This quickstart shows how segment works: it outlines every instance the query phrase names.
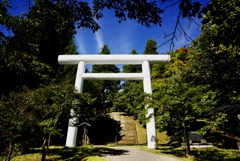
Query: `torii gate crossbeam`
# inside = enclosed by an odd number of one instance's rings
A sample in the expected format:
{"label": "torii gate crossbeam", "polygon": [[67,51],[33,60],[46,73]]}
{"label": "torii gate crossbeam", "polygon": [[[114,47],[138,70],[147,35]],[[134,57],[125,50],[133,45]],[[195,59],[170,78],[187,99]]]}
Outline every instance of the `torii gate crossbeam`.
{"label": "torii gate crossbeam", "polygon": [[[151,77],[150,72],[150,68],[149,63],[162,63],[170,61],[170,55],[126,55],[120,54],[122,55],[59,55],[58,59],[59,65],[78,65],[75,83],[75,88],[78,93],[82,93],[83,85],[84,80],[89,79],[115,80],[143,80],[144,92],[148,94],[152,94]],[[86,64],[133,64],[131,65],[138,64],[142,64],[142,73],[85,73],[85,68]],[[146,124],[147,132],[147,142],[148,148],[157,148],[156,137],[156,130],[155,125],[154,108],[149,108],[148,112],[146,117],[150,116],[150,121]],[[66,145],[68,147],[75,147],[76,145],[77,133],[78,127],[70,126],[75,124],[77,120],[76,118],[69,119],[69,125],[67,134]],[[72,109],[70,113],[73,117],[75,111]]]}

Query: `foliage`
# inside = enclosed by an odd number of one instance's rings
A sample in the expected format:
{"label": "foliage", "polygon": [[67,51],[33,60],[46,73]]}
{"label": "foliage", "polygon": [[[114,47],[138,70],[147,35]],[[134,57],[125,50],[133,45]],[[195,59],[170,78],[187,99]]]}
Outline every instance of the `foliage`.
{"label": "foliage", "polygon": [[[117,94],[117,97],[114,102],[114,106],[119,110],[126,112],[132,115],[137,119],[139,119],[142,124],[144,124],[149,120],[147,119],[146,118],[146,114],[147,110],[146,106],[149,102],[148,95],[144,93],[143,85],[142,81],[136,80],[126,80],[122,85],[122,91]],[[155,40],[151,39],[146,42],[146,43],[144,51],[144,54],[157,54],[157,44]],[[140,65],[124,65],[123,68],[123,72],[132,73],[142,72],[142,66]],[[136,50],[132,50],[130,54],[137,54]]]}
{"label": "foliage", "polygon": [[77,121],[79,125],[82,122],[87,122],[94,121],[100,117],[101,117],[106,113],[102,111],[104,109],[99,108],[99,103],[97,99],[97,97],[93,97],[90,93],[83,93],[75,96],[75,100],[77,103],[71,108],[74,109],[75,113],[76,114],[71,117],[77,117],[78,119]]}
{"label": "foliage", "polygon": [[[10,25],[13,18],[13,16],[12,16],[8,13],[7,12],[7,7],[11,7],[9,6],[7,1],[4,1],[0,3],[0,16],[1,14],[0,21],[0,26],[2,26],[8,29],[12,28],[11,27],[11,25]],[[4,33],[1,29],[0,34],[0,44],[4,44],[8,42],[8,36],[4,34]]]}
{"label": "foliage", "polygon": [[[41,140],[43,135],[54,135],[61,134],[59,124],[60,122],[69,118],[69,109],[74,108],[79,121],[94,121],[100,116],[109,111],[105,100],[113,101],[115,109],[119,109],[133,115],[145,124],[146,110],[145,106],[149,101],[144,94],[142,84],[138,81],[127,81],[122,84],[122,89],[119,93],[120,81],[85,81],[84,94],[74,95],[73,88],[66,84],[73,84],[76,67],[65,67],[59,68],[56,57],[60,54],[77,54],[76,47],[73,42],[73,37],[76,32],[76,28],[88,28],[96,32],[100,27],[96,21],[103,17],[103,9],[113,9],[120,22],[124,21],[128,18],[135,19],[140,23],[148,27],[152,24],[162,25],[161,14],[172,5],[179,4],[178,20],[173,33],[165,36],[171,36],[172,42],[176,37],[176,31],[181,31],[188,38],[179,21],[181,16],[188,18],[192,23],[195,16],[204,17],[202,33],[193,43],[193,47],[185,47],[171,53],[171,63],[164,65],[151,65],[153,88],[153,94],[150,106],[156,109],[156,123],[159,130],[167,130],[169,135],[174,136],[179,140],[188,140],[187,132],[197,118],[207,118],[207,124],[202,130],[217,130],[219,123],[228,120],[227,128],[233,131],[232,127],[238,130],[238,122],[233,119],[236,111],[238,111],[240,98],[239,75],[239,2],[232,0],[226,2],[222,1],[212,0],[210,4],[204,5],[197,1],[184,0],[172,1],[162,11],[157,5],[157,1],[117,1],[94,0],[92,4],[83,1],[71,0],[36,0],[25,15],[13,16],[8,13],[9,5],[6,0],[0,3],[0,25],[4,28],[0,32],[0,69],[1,79],[0,122],[1,146],[7,147],[6,155],[9,159],[20,151],[28,149],[27,145],[37,140]],[[119,69],[114,65],[95,65],[92,72],[111,72],[118,73]],[[145,47],[144,54],[157,54],[157,43],[153,40],[148,40]],[[122,72],[141,72],[141,65],[125,65]],[[110,54],[108,46],[104,45],[100,54]],[[130,54],[138,54],[134,49]],[[72,105],[73,100],[79,104]]]}
{"label": "foliage", "polygon": [[[114,98],[114,94],[120,89],[120,81],[118,80],[99,80],[97,84],[97,88],[101,94],[101,100],[102,108],[106,110],[106,109],[110,107],[106,107],[108,106],[112,107],[111,102],[112,102]],[[119,68],[115,65],[110,65],[106,64],[108,65],[93,65],[92,69],[93,67],[92,73],[118,73],[120,72]],[[110,53],[110,51],[107,45],[104,45],[101,50],[100,55],[102,54],[102,55],[106,54],[109,55]]]}
{"label": "foliage", "polygon": [[238,81],[239,79],[240,64],[239,61],[239,44],[237,43],[239,40],[239,34],[237,30],[239,26],[239,20],[236,19],[240,16],[237,4],[240,2],[234,1],[230,1],[226,2],[213,0],[211,3],[211,10],[206,14],[204,23],[205,23],[202,27],[202,34],[193,42],[193,46],[195,47],[198,52],[193,57],[190,64],[190,69],[188,73],[187,79],[193,81],[198,84],[210,85],[212,90],[217,91],[218,101],[215,110],[218,114],[211,117],[208,121],[208,129],[217,130],[213,125],[215,125],[217,120],[221,118],[221,122],[226,121],[224,124],[225,128],[218,128],[228,131],[231,135],[235,135],[239,129],[238,126],[237,115],[239,110],[240,90]]}
{"label": "foliage", "polygon": [[[59,134],[59,132],[57,128],[56,130],[56,125],[60,123],[60,121],[65,121],[63,120],[59,120],[59,117],[67,112],[69,112],[72,105],[73,99],[74,98],[72,93],[73,89],[72,87],[67,85],[63,86],[63,83],[62,86],[58,85],[51,85],[36,89],[28,93],[27,97],[28,99],[29,100],[25,102],[33,109],[34,109],[35,118],[38,123],[38,129],[42,131],[40,132],[44,135],[54,135]],[[65,117],[66,120],[69,117]]]}
{"label": "foliage", "polygon": [[153,99],[158,101],[155,105],[157,105],[156,118],[156,122],[158,129],[162,131],[167,130],[169,136],[180,137],[176,139],[180,144],[183,141],[188,142],[187,131],[190,131],[191,126],[194,121],[199,118],[203,117],[203,114],[208,113],[214,108],[215,102],[215,93],[210,90],[208,86],[194,86],[191,84],[186,83],[178,76],[172,76],[172,77],[161,80],[158,87],[159,91]]}
{"label": "foliage", "polygon": [[145,95],[144,97],[143,87],[142,83],[138,82],[134,82],[127,81],[124,85],[123,91],[117,93],[116,98],[114,101],[114,107],[119,111],[125,112],[131,115],[135,116],[135,118],[137,118],[142,121],[145,119],[146,113],[145,107],[143,101],[144,103]]}
{"label": "foliage", "polygon": [[173,58],[169,64],[165,66],[165,73],[169,73],[163,78],[153,80],[153,92],[154,107],[156,107],[156,124],[159,130],[162,131],[166,130],[172,141],[176,141],[180,144],[184,141],[188,147],[186,149],[186,153],[188,156],[190,152],[188,132],[192,129],[192,125],[196,119],[204,117],[204,114],[213,112],[217,99],[216,98],[216,92],[211,90],[210,86],[206,85],[198,85],[191,82],[187,82],[185,77],[188,70],[188,61],[190,57],[188,54],[190,54],[192,49],[190,48],[185,50],[178,50],[173,53]]}
{"label": "foliage", "polygon": [[[158,82],[159,83],[157,88],[161,89],[161,94],[156,92],[156,98],[159,102],[159,106],[157,110],[157,119],[159,114],[159,121],[162,123],[158,123],[159,128],[163,130],[165,125],[170,125],[174,126],[173,130],[179,131],[177,127],[181,128],[184,122],[189,122],[189,124],[206,112],[209,112],[211,108],[214,104],[213,100],[215,97],[215,92],[209,91],[208,87],[200,86],[195,87],[189,84],[182,82],[182,79],[176,76],[172,76],[174,77],[164,79]],[[158,122],[158,118],[157,121]]]}
{"label": "foliage", "polygon": [[[73,84],[75,83],[75,79],[77,70],[77,65],[63,65],[61,66],[60,66],[56,74],[56,81],[61,83],[62,82],[68,82],[69,84]],[[69,44],[64,50],[65,55],[78,55],[77,48],[76,44],[75,43],[73,38],[69,43]]]}
{"label": "foliage", "polygon": [[[18,154],[19,151],[25,151],[26,149],[25,148],[29,145],[26,145],[27,139],[27,138],[31,136],[32,128],[31,130],[32,125],[35,121],[29,107],[26,106],[23,100],[25,98],[25,93],[16,93],[12,92],[8,97],[2,96],[1,95],[0,110],[0,121],[1,147],[6,148],[6,151],[4,156],[4,160],[8,161],[9,160],[13,157]],[[16,147],[16,146],[20,146],[21,147],[17,148]]]}
{"label": "foliage", "polygon": [[[66,104],[71,104],[73,96],[72,91],[73,89],[68,86],[53,85],[50,85],[33,90],[30,90],[26,88],[23,89],[21,93],[17,93],[13,92],[7,97],[1,96],[1,127],[1,143],[4,147],[8,147],[6,150],[6,159],[4,160],[8,160],[13,156],[11,156],[15,149],[13,149],[14,146],[19,145],[19,151],[24,152],[28,150],[29,146],[33,144],[32,142],[41,140],[47,135],[53,135],[60,134],[58,125],[60,122],[59,117],[69,111],[71,106],[66,106]],[[65,116],[65,119],[69,118]],[[64,121],[62,117],[61,121]]]}
{"label": "foliage", "polygon": [[[114,0],[114,1],[95,0],[91,3],[83,1],[71,0],[61,0],[59,1],[55,0],[51,1],[47,0],[48,1],[35,0],[32,6],[30,5],[31,1],[28,2],[31,7],[30,10],[32,16],[37,17],[43,20],[43,22],[52,20],[56,22],[58,21],[57,30],[65,30],[67,26],[70,30],[67,32],[73,32],[74,27],[75,23],[78,28],[88,28],[94,30],[92,31],[97,31],[100,27],[96,21],[97,20],[103,17],[103,12],[104,8],[113,9],[117,18],[119,18],[119,22],[124,21],[128,18],[131,19],[136,19],[140,23],[148,27],[152,24],[161,25],[161,19],[160,15],[162,11],[157,5],[155,1],[151,1],[149,2],[145,0],[143,1],[131,2],[126,0],[122,1],[118,1]],[[8,3],[8,1],[1,2],[1,6],[3,9],[3,14],[7,14],[7,9],[11,7]],[[5,25],[6,20],[4,15],[2,24],[0,25]],[[44,22],[42,25],[46,25]]]}
{"label": "foliage", "polygon": [[[77,21],[81,21],[80,24],[85,23],[86,27],[89,23],[92,25],[94,21],[93,19],[83,20],[78,14],[84,14],[83,10],[89,14],[90,14],[90,8],[86,6],[83,2],[78,5],[75,5],[76,1],[75,2],[65,1],[43,1],[37,0],[31,8],[29,12],[24,19],[20,20],[20,25],[15,29],[13,31],[14,35],[14,39],[18,40],[18,42],[21,37],[20,43],[31,45],[36,47],[37,49],[38,58],[45,63],[50,65],[56,72],[59,66],[57,60],[58,55],[63,54],[65,49],[69,44],[72,39],[75,32],[75,24]],[[21,30],[24,28],[26,30]]]}
{"label": "foliage", "polygon": [[20,50],[16,50],[12,49],[8,48],[2,48],[0,56],[0,73],[2,76],[0,81],[1,81],[0,85],[1,91],[2,94],[6,94],[10,91],[20,91],[22,86],[26,85],[30,88],[35,88],[39,86],[39,84],[40,84],[46,81],[50,81],[50,77],[49,77],[53,72],[51,67],[39,61],[37,57]]}
{"label": "foliage", "polygon": [[[121,72],[126,73],[138,73],[142,71],[141,67],[142,69],[141,65],[123,65],[123,71]],[[130,53],[130,55],[137,55],[138,54],[136,50],[134,48]]]}
{"label": "foliage", "polygon": [[163,11],[157,6],[156,1],[149,1],[145,0],[139,1],[132,1],[124,0],[120,1],[116,0],[109,1],[101,0],[94,0],[93,3],[93,10],[96,16],[96,18],[100,18],[104,16],[102,12],[104,8],[113,9],[117,18],[119,18],[119,22],[126,21],[128,17],[130,19],[135,19],[140,23],[145,26],[150,27],[150,23],[151,24],[161,25],[161,19],[160,15]]}
{"label": "foliage", "polygon": [[148,39],[150,40],[147,40],[144,51],[143,53],[146,54],[158,54],[157,49],[158,49],[157,44],[158,43],[154,40],[152,39]]}
{"label": "foliage", "polygon": [[197,48],[197,50],[201,50],[202,52],[195,55],[192,61],[191,67],[192,71],[189,75],[195,82],[200,82],[205,84],[209,84],[215,89],[219,90],[219,97],[221,98],[219,104],[223,105],[230,104],[238,104],[239,100],[239,88],[238,79],[240,67],[239,59],[239,47],[227,46],[222,45],[216,46],[215,41],[213,38],[215,36],[217,29],[217,25],[213,25],[208,28],[203,27],[203,31],[200,37],[194,41],[194,44]]}
{"label": "foliage", "polygon": [[208,6],[208,11],[205,16],[203,22],[204,24],[208,24],[215,25],[218,27],[216,34],[213,38],[214,40],[214,44],[217,46],[221,44],[222,44],[227,47],[231,45],[233,47],[239,46],[240,39],[239,38],[239,34],[240,34],[238,29],[240,25],[239,16],[240,18],[240,2],[235,0],[225,1],[212,0],[210,4]]}
{"label": "foliage", "polygon": [[[121,90],[117,93],[113,103],[114,108],[118,111],[125,112],[130,115],[132,115],[136,118],[145,118],[145,107],[141,105],[143,104],[141,102],[143,101],[144,97],[143,87],[141,81],[137,80],[126,80],[121,82]],[[137,73],[142,72],[142,68],[141,65],[123,65],[123,73]],[[138,54],[136,50],[134,48],[129,55],[136,55]]]}
{"label": "foliage", "polygon": [[[194,54],[195,50],[192,48],[185,46],[182,48],[176,49],[176,51],[168,53],[170,55],[171,59],[170,58],[170,63],[160,64],[153,64],[151,70],[151,76],[153,80],[156,79],[158,79],[170,77],[175,74],[178,68],[180,68],[185,67],[188,62],[188,61],[193,54]],[[154,84],[154,81],[153,82]]]}
{"label": "foliage", "polygon": [[[166,38],[170,36],[170,40],[166,40],[164,44],[171,40],[171,51],[174,45],[173,41],[178,38],[176,37],[177,31],[184,34],[186,39],[191,39],[189,35],[187,35],[180,22],[180,16],[189,19],[189,24],[196,23],[194,17],[202,18],[201,17],[212,8],[207,5],[209,1],[204,4],[200,1],[180,0],[168,1],[162,0],[163,4],[157,1],[149,1],[145,0],[141,1],[133,1],[125,0],[121,1],[115,0],[110,1],[104,0],[95,0],[91,2],[72,0],[59,0],[48,1],[35,0],[33,4],[32,1],[28,1],[29,11],[20,16],[28,19],[30,13],[33,18],[26,24],[25,22],[26,27],[30,26],[30,23],[34,24],[32,28],[42,24],[49,26],[44,29],[40,29],[47,34],[54,36],[53,39],[62,37],[65,31],[65,40],[60,39],[60,41],[54,44],[65,44],[64,41],[69,41],[69,36],[73,36],[75,32],[75,26],[82,29],[87,28],[93,31],[97,31],[100,27],[97,21],[103,17],[103,11],[106,9],[110,9],[114,11],[115,15],[119,20],[119,22],[125,21],[128,19],[134,19],[139,23],[148,27],[155,25],[162,26],[162,21],[161,14],[172,6],[177,5],[179,6],[179,12],[174,31],[171,33],[164,36]],[[7,10],[12,7],[7,3],[1,3],[3,10],[4,17],[3,18],[3,23],[1,23],[7,30],[11,30],[17,27],[18,22],[14,21],[6,21],[10,19],[13,20],[11,16],[7,16]],[[38,37],[43,40],[49,39],[47,35],[43,35],[37,30],[35,30]],[[42,43],[40,47],[42,46],[54,48],[43,42]],[[3,39],[6,35],[2,31],[1,38]],[[61,48],[56,48],[60,52]],[[52,21],[51,25],[47,22]],[[50,58],[55,57],[52,54]],[[45,54],[49,56],[49,52]],[[29,32],[27,29],[26,31],[23,32]],[[48,52],[45,49],[44,52]]]}

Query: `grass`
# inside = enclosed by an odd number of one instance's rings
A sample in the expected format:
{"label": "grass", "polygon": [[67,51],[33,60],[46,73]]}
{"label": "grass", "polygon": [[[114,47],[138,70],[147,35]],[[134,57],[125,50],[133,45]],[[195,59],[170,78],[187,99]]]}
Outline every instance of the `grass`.
{"label": "grass", "polygon": [[[207,138],[209,139],[208,140],[216,145],[221,148],[213,147],[214,148],[201,149],[191,149],[191,156],[186,157],[185,154],[185,149],[181,148],[182,147],[178,148],[172,146],[168,146],[167,143],[168,143],[167,136],[166,132],[158,133],[160,132],[157,133],[158,143],[159,145],[163,145],[158,147],[158,149],[148,149],[146,145],[146,129],[144,128],[137,122],[137,124],[138,136],[140,145],[144,145],[142,146],[138,147],[144,150],[159,154],[164,154],[169,155],[180,158],[185,161],[223,161],[221,160],[228,161],[234,161],[238,160],[240,161],[240,150],[233,149],[237,147],[232,147],[232,143],[236,145],[236,140],[232,140],[229,138],[221,136],[218,136],[221,134],[215,133],[214,132],[212,139]],[[220,147],[220,142],[224,144]],[[227,145],[231,143],[231,146]]]}
{"label": "grass", "polygon": [[171,157],[176,157],[180,158],[185,161],[233,161],[240,160],[240,152],[239,150],[231,149],[222,149],[214,147],[213,148],[197,149],[191,149],[191,156],[186,157],[185,154],[185,149],[181,148],[182,147],[176,148],[175,148],[171,146],[160,146],[156,149],[149,149],[145,146],[142,146],[138,148],[154,153],[159,154],[165,154],[173,156]]}
{"label": "grass", "polygon": [[87,157],[82,160],[83,161],[106,161],[106,160],[98,156],[89,156],[91,157]]}
{"label": "grass", "polygon": [[[162,146],[160,146],[156,149],[148,149],[146,145],[146,129],[139,124],[139,122],[135,122],[137,123],[137,129],[139,144],[138,146],[133,146],[153,153],[164,155],[180,158],[185,161],[232,161],[240,160],[240,150],[228,149],[227,148],[226,144],[220,148],[215,147],[211,148],[203,149],[191,149],[191,156],[185,157],[185,149],[167,145],[168,142],[166,132],[158,133],[157,132],[158,144]],[[110,149],[105,146],[92,146],[88,145],[90,146],[85,146],[73,148],[65,148],[61,146],[50,146],[49,154],[46,159],[48,161],[73,161],[77,160],[88,161],[107,161],[100,156],[107,154],[122,155],[125,151]],[[41,149],[39,148],[31,149],[30,154],[21,155],[16,157],[11,161],[37,161],[41,160]],[[213,140],[210,141],[216,141],[216,142],[223,137],[216,137],[219,135],[214,135]],[[226,143],[228,143],[230,139],[226,139]],[[113,146],[116,144],[108,145],[109,146]],[[215,146],[220,144],[216,144],[215,142]],[[221,148],[225,147],[226,149]]]}
{"label": "grass", "polygon": [[[139,144],[142,145],[147,144],[146,137],[146,129],[140,125],[139,121],[136,121],[136,123],[138,138]],[[169,137],[167,136],[166,132],[157,132],[157,136],[158,142],[156,143],[161,144],[167,144],[168,142],[167,138]]]}
{"label": "grass", "polygon": [[[148,149],[147,146],[133,146],[141,149],[147,151],[158,154],[171,156],[176,158],[176,157],[186,161],[233,161],[240,160],[240,151],[231,149],[221,149],[216,147],[205,149],[191,149],[191,156],[185,158],[185,150],[182,148],[175,148],[171,146],[165,146],[161,145],[156,149]],[[61,146],[50,146],[49,154],[46,159],[48,161],[73,161],[77,160],[88,161],[106,161],[102,156],[107,154],[114,155],[122,155],[125,153],[124,150],[116,150],[108,148],[105,146],[92,146],[88,145],[90,146],[85,146],[73,148],[65,148]],[[37,161],[41,160],[41,148],[35,148],[30,150],[30,153],[18,156],[12,159],[12,161]]]}
{"label": "grass", "polygon": [[[101,151],[102,151],[108,148],[97,146],[85,146],[73,148],[65,148],[61,146],[50,146],[49,153],[46,158],[47,161],[73,161],[77,160],[88,161],[107,161],[101,157]],[[35,148],[30,150],[30,153],[18,156],[12,159],[12,161],[37,161],[41,160],[41,149],[39,148]]]}
{"label": "grass", "polygon": [[138,120],[136,120],[136,125],[138,138],[139,144],[146,144],[146,129],[141,126]]}

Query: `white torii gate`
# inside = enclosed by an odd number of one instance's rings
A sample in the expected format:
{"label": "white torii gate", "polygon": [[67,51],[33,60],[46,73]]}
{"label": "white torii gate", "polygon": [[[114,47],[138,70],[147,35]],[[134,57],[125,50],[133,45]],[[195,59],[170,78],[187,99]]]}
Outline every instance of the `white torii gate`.
{"label": "white torii gate", "polygon": [[[149,63],[161,63],[170,61],[170,55],[59,55],[58,59],[59,65],[78,65],[77,73],[76,75],[75,86],[77,93],[82,93],[84,79],[89,79],[112,80],[143,80],[144,92],[148,94],[152,94],[151,78],[150,71]],[[85,68],[86,64],[132,64],[130,65],[137,64],[142,64],[142,73],[85,73]],[[149,108],[148,112],[146,117],[150,116],[150,121],[146,124],[147,132],[147,142],[148,148],[152,149],[157,147],[156,138],[156,130],[155,125],[154,108]],[[75,147],[76,145],[77,133],[78,127],[72,127],[77,121],[76,117],[69,120],[69,124],[68,129],[66,141],[66,147]],[[73,117],[75,111],[72,109],[70,113]]]}

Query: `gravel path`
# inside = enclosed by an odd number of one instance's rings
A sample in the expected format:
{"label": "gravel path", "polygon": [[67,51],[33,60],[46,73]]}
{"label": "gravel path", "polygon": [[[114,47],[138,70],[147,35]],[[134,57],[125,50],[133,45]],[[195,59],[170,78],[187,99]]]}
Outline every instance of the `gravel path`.
{"label": "gravel path", "polygon": [[172,157],[162,154],[156,154],[141,150],[137,148],[129,147],[113,147],[109,149],[111,150],[103,151],[101,152],[102,156],[108,161],[180,161],[182,160]]}

